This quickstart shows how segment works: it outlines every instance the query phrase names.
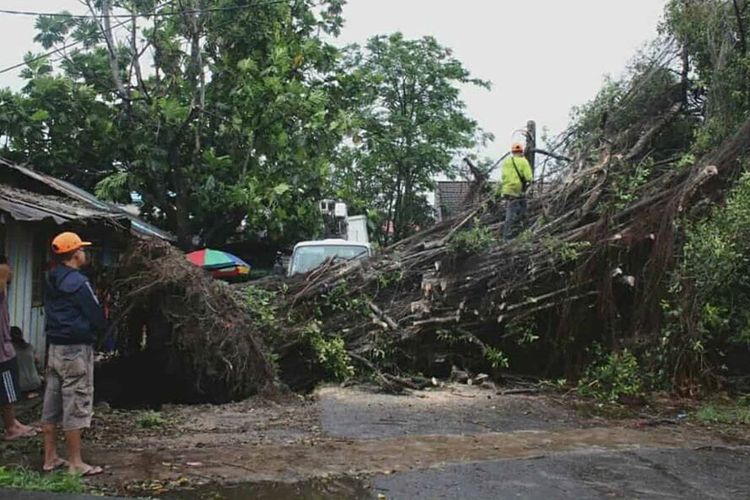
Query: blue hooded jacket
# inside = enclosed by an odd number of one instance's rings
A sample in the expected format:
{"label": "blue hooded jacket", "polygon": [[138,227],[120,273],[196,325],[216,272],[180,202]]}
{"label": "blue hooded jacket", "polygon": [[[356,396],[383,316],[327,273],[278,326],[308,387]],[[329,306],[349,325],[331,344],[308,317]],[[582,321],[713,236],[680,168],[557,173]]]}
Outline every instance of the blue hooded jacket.
{"label": "blue hooded jacket", "polygon": [[105,330],[106,321],[101,307],[87,278],[79,271],[66,266],[60,265],[48,273],[45,294],[46,336],[51,345],[95,344],[97,334]]}

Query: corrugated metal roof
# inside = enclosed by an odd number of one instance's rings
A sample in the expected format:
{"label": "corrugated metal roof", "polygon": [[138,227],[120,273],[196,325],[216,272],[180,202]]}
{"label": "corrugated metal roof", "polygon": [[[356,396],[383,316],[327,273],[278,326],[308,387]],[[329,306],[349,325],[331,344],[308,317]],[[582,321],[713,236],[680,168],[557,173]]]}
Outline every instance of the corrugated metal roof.
{"label": "corrugated metal roof", "polygon": [[81,206],[87,206],[92,210],[98,210],[100,214],[109,214],[103,216],[116,220],[129,220],[133,232],[139,235],[154,237],[169,241],[177,240],[173,235],[154,226],[127,212],[119,206],[99,199],[92,194],[72,184],[57,178],[43,174],[32,169],[0,159],[0,165],[13,170],[27,177],[43,184],[65,197],[80,202]]}
{"label": "corrugated metal roof", "polygon": [[19,221],[38,221],[50,219],[59,224],[76,220],[94,220],[127,221],[126,214],[116,214],[61,197],[40,194],[0,184],[0,210],[9,214],[12,219]]}

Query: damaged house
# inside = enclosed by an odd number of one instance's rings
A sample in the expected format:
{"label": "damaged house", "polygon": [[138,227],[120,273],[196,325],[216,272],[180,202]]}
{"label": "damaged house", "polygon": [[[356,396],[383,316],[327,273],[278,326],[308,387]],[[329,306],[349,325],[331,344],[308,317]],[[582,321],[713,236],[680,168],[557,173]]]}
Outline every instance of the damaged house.
{"label": "damaged house", "polygon": [[45,352],[43,296],[45,274],[50,264],[50,241],[57,233],[67,230],[75,231],[96,245],[90,250],[92,264],[88,272],[93,283],[99,287],[100,298],[106,309],[109,302],[108,277],[112,275],[112,267],[128,244],[133,238],[172,241],[171,235],[145,222],[118,206],[98,199],[93,195],[69,183],[40,173],[29,168],[0,159],[0,253],[6,256],[13,271],[13,277],[9,291],[10,325],[20,327],[41,358]]}

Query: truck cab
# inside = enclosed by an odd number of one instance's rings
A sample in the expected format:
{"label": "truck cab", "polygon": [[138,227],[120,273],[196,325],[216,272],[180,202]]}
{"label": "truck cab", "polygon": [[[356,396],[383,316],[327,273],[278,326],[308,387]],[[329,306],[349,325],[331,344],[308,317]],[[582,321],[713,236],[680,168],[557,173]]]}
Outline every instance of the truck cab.
{"label": "truck cab", "polygon": [[288,276],[307,273],[319,266],[327,260],[332,258],[340,261],[365,259],[373,256],[373,249],[369,242],[367,217],[363,215],[349,216],[346,204],[332,200],[324,200],[319,203],[319,208],[323,222],[325,239],[299,242],[294,247],[287,271]]}
{"label": "truck cab", "polygon": [[325,239],[323,240],[309,241],[301,242],[295,245],[289,265],[288,276],[306,273],[314,269],[322,264],[328,259],[332,258],[340,261],[365,259],[370,257],[374,254],[370,243],[363,243],[341,239]]}

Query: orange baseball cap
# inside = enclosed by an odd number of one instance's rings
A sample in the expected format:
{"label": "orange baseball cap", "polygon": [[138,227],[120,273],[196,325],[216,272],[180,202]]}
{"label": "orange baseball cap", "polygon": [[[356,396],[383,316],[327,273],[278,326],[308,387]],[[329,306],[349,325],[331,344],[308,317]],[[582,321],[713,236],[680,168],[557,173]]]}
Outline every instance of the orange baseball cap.
{"label": "orange baseball cap", "polygon": [[64,232],[55,237],[52,242],[52,249],[55,254],[66,254],[80,249],[92,245],[92,243],[83,241],[76,233],[70,232]]}

